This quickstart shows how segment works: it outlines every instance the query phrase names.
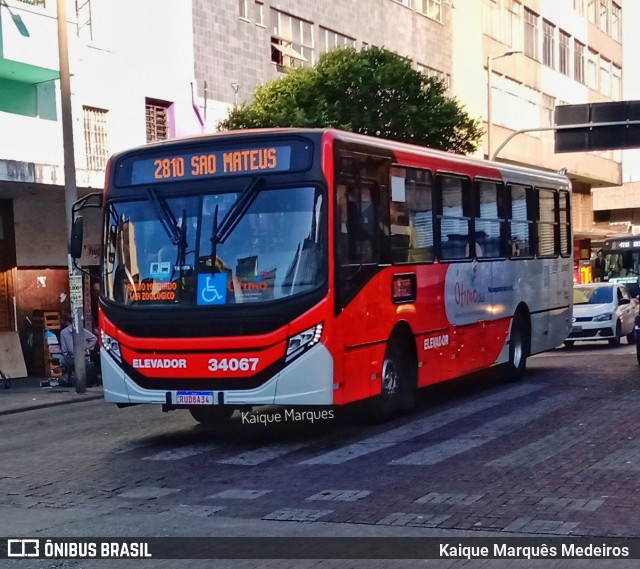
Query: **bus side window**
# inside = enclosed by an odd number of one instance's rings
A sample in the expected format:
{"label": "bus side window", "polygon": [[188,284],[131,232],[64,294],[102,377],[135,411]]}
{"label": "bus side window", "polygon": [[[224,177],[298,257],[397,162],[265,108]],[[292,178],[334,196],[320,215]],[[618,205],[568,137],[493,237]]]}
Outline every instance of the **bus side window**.
{"label": "bus side window", "polygon": [[537,250],[539,257],[552,257],[559,251],[560,247],[556,245],[557,208],[556,201],[556,193],[552,190],[540,188],[536,188],[536,192],[538,199],[538,220],[537,225],[538,229],[537,233],[538,239]]}
{"label": "bus side window", "polygon": [[532,253],[530,246],[530,242],[532,235],[532,208],[528,206],[528,196],[530,196],[532,190],[524,186],[516,185],[511,185],[508,187],[509,201],[510,235],[509,236],[510,249],[509,253],[511,258],[531,257]]}
{"label": "bus side window", "polygon": [[501,216],[501,195],[502,185],[496,182],[476,181],[477,213],[474,235],[476,254],[477,258],[498,258],[503,256],[504,249],[502,242],[504,221]]}
{"label": "bus side window", "polygon": [[465,259],[470,258],[471,245],[469,228],[471,203],[469,190],[471,182],[466,178],[443,175],[439,175],[441,206],[439,220],[440,218],[440,255],[442,259]]}
{"label": "bus side window", "polygon": [[391,183],[390,224],[389,230],[391,249],[391,258],[394,263],[408,263],[433,262],[434,258],[433,218],[432,195],[432,176],[430,170],[393,166],[391,170]]}

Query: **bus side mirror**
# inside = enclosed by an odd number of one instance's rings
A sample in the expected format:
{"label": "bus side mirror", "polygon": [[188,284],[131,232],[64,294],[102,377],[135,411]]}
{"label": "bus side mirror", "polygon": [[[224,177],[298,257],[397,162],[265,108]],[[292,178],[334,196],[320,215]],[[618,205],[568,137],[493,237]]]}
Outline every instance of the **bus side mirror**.
{"label": "bus side mirror", "polygon": [[72,258],[76,260],[82,256],[83,242],[83,217],[77,217],[73,222],[70,240],[69,248],[69,252]]}

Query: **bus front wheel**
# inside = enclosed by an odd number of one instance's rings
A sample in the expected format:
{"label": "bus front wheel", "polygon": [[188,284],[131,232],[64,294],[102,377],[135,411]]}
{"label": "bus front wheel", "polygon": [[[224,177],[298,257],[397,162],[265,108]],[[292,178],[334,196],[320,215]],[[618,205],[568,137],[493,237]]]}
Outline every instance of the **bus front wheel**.
{"label": "bus front wheel", "polygon": [[210,426],[218,426],[227,422],[236,410],[232,407],[223,406],[219,407],[215,406],[199,406],[197,407],[190,407],[189,411],[194,420],[202,424]]}
{"label": "bus front wheel", "polygon": [[371,418],[375,423],[387,420],[401,410],[411,410],[415,405],[415,400],[417,384],[417,366],[415,353],[411,351],[408,344],[398,338],[390,340],[383,362],[381,382],[381,393],[371,401]]}

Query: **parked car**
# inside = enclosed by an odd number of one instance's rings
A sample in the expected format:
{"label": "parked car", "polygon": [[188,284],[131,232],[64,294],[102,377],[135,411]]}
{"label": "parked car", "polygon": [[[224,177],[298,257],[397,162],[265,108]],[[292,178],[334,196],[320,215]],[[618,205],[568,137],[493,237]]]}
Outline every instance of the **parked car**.
{"label": "parked car", "polygon": [[629,344],[634,343],[636,338],[635,325],[638,312],[638,301],[631,297],[625,286],[615,283],[574,284],[573,295],[573,324],[570,334],[564,342],[566,346],[572,346],[577,340],[607,340],[611,346],[619,345],[621,336],[625,336]]}

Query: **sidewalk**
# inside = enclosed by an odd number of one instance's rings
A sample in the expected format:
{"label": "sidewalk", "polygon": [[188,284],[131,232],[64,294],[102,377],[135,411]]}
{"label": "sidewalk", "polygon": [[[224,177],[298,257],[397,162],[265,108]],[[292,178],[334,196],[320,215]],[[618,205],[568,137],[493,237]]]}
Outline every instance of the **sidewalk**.
{"label": "sidewalk", "polygon": [[40,378],[24,377],[26,378],[11,378],[11,388],[4,389],[4,384],[0,380],[0,415],[5,415],[42,408],[103,398],[102,386],[89,387],[84,394],[77,394],[74,387],[40,387],[40,383],[47,380]]}

